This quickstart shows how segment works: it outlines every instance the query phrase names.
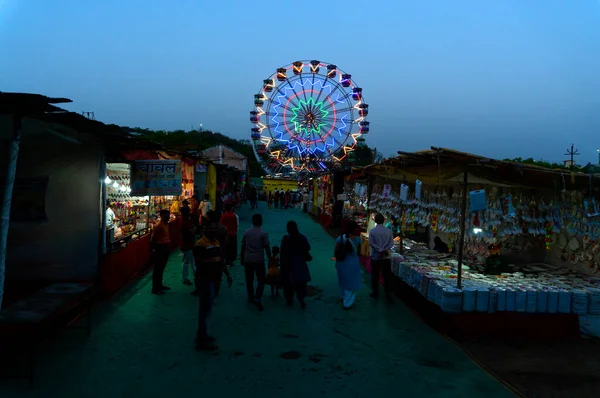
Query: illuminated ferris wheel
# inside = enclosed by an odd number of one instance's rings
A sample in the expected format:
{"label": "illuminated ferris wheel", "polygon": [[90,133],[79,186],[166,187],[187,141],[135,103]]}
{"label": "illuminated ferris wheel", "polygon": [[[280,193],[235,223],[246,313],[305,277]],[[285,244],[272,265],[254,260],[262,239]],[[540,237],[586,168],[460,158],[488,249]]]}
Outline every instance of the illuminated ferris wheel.
{"label": "illuminated ferris wheel", "polygon": [[277,69],[269,78],[265,79],[259,92],[254,95],[254,108],[250,113],[250,121],[254,126],[251,130],[251,136],[256,157],[265,171],[270,175],[290,175],[296,173],[317,173],[324,172],[336,166],[356,148],[358,137],[369,132],[369,123],[366,119],[368,112],[368,106],[364,101],[361,88],[354,83],[351,75],[341,70],[336,65],[314,61],[297,61],[289,65]]}

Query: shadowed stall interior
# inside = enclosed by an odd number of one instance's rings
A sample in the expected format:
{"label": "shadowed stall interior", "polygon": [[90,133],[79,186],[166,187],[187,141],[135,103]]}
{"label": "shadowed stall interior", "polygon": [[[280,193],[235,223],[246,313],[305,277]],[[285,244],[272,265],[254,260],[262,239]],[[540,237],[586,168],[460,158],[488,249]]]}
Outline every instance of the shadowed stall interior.
{"label": "shadowed stall interior", "polygon": [[[18,159],[8,239],[6,278],[7,301],[18,294],[15,290],[22,286],[39,286],[38,281],[91,280],[96,276],[98,268],[98,248],[101,224],[99,174],[103,148],[101,143],[90,135],[78,133],[64,126],[24,117],[22,124],[22,137]],[[12,117],[3,115],[0,119],[0,131],[2,143],[0,151],[0,184],[4,185],[8,161],[8,144],[12,130]]]}

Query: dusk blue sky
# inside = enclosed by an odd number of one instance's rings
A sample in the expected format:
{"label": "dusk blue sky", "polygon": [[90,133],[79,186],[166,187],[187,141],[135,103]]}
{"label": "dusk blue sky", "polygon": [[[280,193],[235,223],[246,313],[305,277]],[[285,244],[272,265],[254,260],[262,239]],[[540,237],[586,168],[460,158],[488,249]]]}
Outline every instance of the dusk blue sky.
{"label": "dusk blue sky", "polygon": [[322,2],[201,0],[0,0],[0,90],[70,97],[75,102],[67,107],[74,111],[93,111],[102,122],[156,129],[185,129],[200,125],[236,138],[249,138],[251,124],[248,119],[254,93],[276,68],[299,59],[317,59],[339,65],[363,88],[371,125],[368,143],[389,156],[400,150],[409,151],[443,146],[498,158],[522,156],[562,162],[566,148],[573,142],[580,151],[578,163],[596,162],[600,139],[600,0],[512,0],[326,1]]}

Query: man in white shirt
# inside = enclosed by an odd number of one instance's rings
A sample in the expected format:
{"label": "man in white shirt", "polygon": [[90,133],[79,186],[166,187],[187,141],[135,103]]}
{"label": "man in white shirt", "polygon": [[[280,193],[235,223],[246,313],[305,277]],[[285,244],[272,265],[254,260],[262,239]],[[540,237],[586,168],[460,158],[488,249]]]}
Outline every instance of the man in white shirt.
{"label": "man in white shirt", "polygon": [[[244,234],[242,239],[241,258],[241,262],[245,269],[246,284],[248,297],[248,301],[255,304],[260,312],[263,310],[262,299],[266,277],[265,253],[269,264],[271,261],[271,252],[268,234],[262,230],[263,220],[261,214],[253,214],[252,219],[253,227],[247,230]],[[254,290],[254,280],[256,274],[257,286]]]}
{"label": "man in white shirt", "polygon": [[209,195],[205,193],[205,197],[204,200],[199,206],[200,212],[201,210],[201,215],[202,219],[201,220],[204,225],[205,220],[207,220],[207,215],[211,210],[212,212],[212,204],[209,199]]}
{"label": "man in white shirt", "polygon": [[308,210],[309,196],[308,191],[305,191],[303,195],[303,200],[302,198],[303,206],[303,210],[305,213],[309,211]]}
{"label": "man in white shirt", "polygon": [[107,244],[109,244],[113,242],[114,238],[115,227],[115,223],[117,220],[117,218],[114,212],[112,203],[107,203],[106,214],[106,230]]}
{"label": "man in white shirt", "polygon": [[375,299],[378,299],[380,274],[383,273],[385,295],[388,301],[392,303],[392,279],[393,275],[391,269],[391,250],[393,247],[393,232],[384,226],[385,218],[381,213],[377,213],[375,217],[376,227],[369,231],[369,239],[372,274],[372,292],[370,296]]}

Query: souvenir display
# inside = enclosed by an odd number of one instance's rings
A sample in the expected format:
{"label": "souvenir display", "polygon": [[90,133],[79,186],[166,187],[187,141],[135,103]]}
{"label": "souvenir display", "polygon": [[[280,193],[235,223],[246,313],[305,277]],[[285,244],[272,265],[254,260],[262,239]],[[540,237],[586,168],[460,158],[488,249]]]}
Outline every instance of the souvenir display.
{"label": "souvenir display", "polygon": [[[587,266],[592,274],[598,271],[600,257],[595,255],[600,251],[600,217],[589,217],[590,212],[596,211],[591,199],[584,201],[583,194],[576,192],[563,192],[560,199],[547,203],[544,199],[520,194],[516,197],[513,193],[500,194],[494,186],[488,191],[481,190],[469,192],[470,201],[478,201],[472,208],[469,203],[468,209],[479,209],[466,214],[466,222],[464,254],[476,270],[483,272],[490,245],[497,244],[501,247],[503,253],[516,253],[531,249],[537,244],[550,252],[555,244],[561,252],[563,261]],[[460,206],[464,192],[430,192],[424,191],[420,200],[409,194],[407,200],[402,200],[399,193],[392,192],[384,198],[382,185],[375,185],[368,206],[370,211],[382,213],[388,217],[400,220],[400,228],[406,235],[415,231],[415,224],[425,227],[430,227],[432,232],[445,235],[449,238],[448,246],[455,245],[455,240],[460,234]]]}
{"label": "souvenir display", "polygon": [[510,311],[536,313],[560,313],[591,314],[600,315],[600,278],[592,277],[545,265],[522,267],[512,266],[516,272],[504,273],[500,275],[485,275],[472,271],[470,265],[463,264],[462,277],[463,289],[456,289],[457,262],[451,254],[441,254],[428,249],[424,244],[405,239],[403,255],[394,252],[392,270],[394,274],[429,300],[440,306],[443,311],[451,313],[464,312],[485,312]]}
{"label": "souvenir display", "polygon": [[182,200],[193,195],[193,166],[185,164],[183,168],[184,176],[182,183],[182,196],[164,196],[140,197],[130,196],[131,191],[130,184],[130,165],[125,163],[107,163],[107,175],[105,180],[107,203],[111,204],[117,220],[114,230],[115,239],[121,239],[138,233],[153,225],[158,219],[158,212],[163,209],[169,209],[172,214],[172,218],[178,215]]}
{"label": "souvenir display", "polygon": [[367,185],[357,182],[346,182],[344,188],[344,194],[345,199],[344,203],[343,214],[344,219],[355,221],[361,228],[366,229],[368,222],[367,206],[368,202],[367,189]]}

